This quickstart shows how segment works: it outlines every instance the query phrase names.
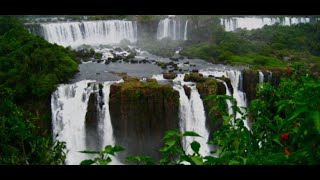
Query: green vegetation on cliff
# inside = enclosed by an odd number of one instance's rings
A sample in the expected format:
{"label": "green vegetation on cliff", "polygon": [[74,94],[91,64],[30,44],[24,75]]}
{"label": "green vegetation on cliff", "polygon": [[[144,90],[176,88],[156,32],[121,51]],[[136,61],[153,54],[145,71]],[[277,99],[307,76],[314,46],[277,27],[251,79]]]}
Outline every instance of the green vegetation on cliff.
{"label": "green vegetation on cliff", "polygon": [[[133,99],[141,99],[139,98],[155,95],[160,94],[167,97],[172,97],[175,92],[175,90],[169,85],[162,85],[158,83],[155,79],[149,79],[148,78],[146,82],[141,82],[139,79],[130,77],[125,77],[125,82],[117,84],[113,84],[112,86],[115,86],[119,88],[119,93],[124,93],[129,97]],[[180,104],[177,98],[176,100],[176,104]]]}
{"label": "green vegetation on cliff", "polygon": [[[7,16],[1,16],[0,19],[0,115],[0,164],[58,164],[63,162],[63,149],[64,145],[57,142],[56,150],[53,147],[52,136],[50,132],[50,96],[58,84],[65,81],[78,71],[78,65],[75,59],[75,55],[69,50],[55,44],[51,44],[42,38],[29,33],[15,17]],[[54,155],[61,158],[52,157]]]}
{"label": "green vegetation on cliff", "polygon": [[113,128],[114,136],[118,145],[128,148],[126,152],[129,155],[137,155],[142,154],[159,159],[161,154],[157,151],[161,146],[162,142],[161,139],[165,132],[170,129],[178,129],[179,121],[179,92],[173,89],[172,85],[164,84],[158,84],[155,79],[149,79],[145,82],[142,82],[138,79],[126,77],[123,83],[115,83],[110,86],[110,94],[109,107],[111,120]]}

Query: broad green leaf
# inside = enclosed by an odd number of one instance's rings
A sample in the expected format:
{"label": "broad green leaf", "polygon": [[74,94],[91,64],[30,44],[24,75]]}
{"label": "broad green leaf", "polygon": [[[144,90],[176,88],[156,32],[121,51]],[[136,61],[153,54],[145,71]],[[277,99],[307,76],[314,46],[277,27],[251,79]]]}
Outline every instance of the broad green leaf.
{"label": "broad green leaf", "polygon": [[233,116],[231,115],[229,116],[222,116],[224,123],[227,124],[229,123]]}
{"label": "broad green leaf", "polygon": [[180,162],[184,162],[182,161],[188,162],[192,165],[196,164],[191,160],[189,156],[185,155],[181,155],[180,158]]}
{"label": "broad green leaf", "polygon": [[218,95],[212,95],[205,97],[204,100],[207,101],[212,100],[216,100],[218,97]]}
{"label": "broad green leaf", "polygon": [[112,150],[114,152],[118,152],[123,151],[126,149],[120,146],[116,145],[115,145]]}
{"label": "broad green leaf", "polygon": [[244,166],[245,164],[246,166],[247,160],[248,159],[241,156],[235,156],[239,158],[243,161]]}
{"label": "broad green leaf", "polygon": [[170,139],[166,141],[165,144],[169,147],[175,146],[174,145],[178,142],[174,139]]}
{"label": "broad green leaf", "polygon": [[293,113],[293,115],[287,120],[290,121],[296,118],[303,113],[307,111],[307,109],[305,108],[301,108],[299,109]]}
{"label": "broad green leaf", "polygon": [[83,151],[79,151],[80,153],[93,154],[98,154],[101,152],[99,151],[93,151],[89,150],[85,150]]}
{"label": "broad green leaf", "polygon": [[127,162],[136,162],[134,163],[139,162],[141,161],[141,160],[140,156],[127,156],[126,159]]}
{"label": "broad green leaf", "polygon": [[210,108],[209,113],[215,112],[216,111],[220,109],[216,106],[212,106],[214,107]]}
{"label": "broad green leaf", "polygon": [[181,135],[178,131],[174,130],[168,130],[165,134],[163,140],[166,140],[172,138],[180,137]]}
{"label": "broad green leaf", "polygon": [[225,94],[224,99],[228,100],[235,101],[235,98],[231,96],[226,95]]}
{"label": "broad green leaf", "polygon": [[193,141],[191,144],[191,148],[195,153],[199,154],[199,150],[201,145],[199,145],[201,144],[196,141]]}
{"label": "broad green leaf", "polygon": [[113,148],[111,145],[107,145],[104,150],[104,153],[114,155]]}
{"label": "broad green leaf", "polygon": [[108,164],[113,160],[109,157],[107,157],[106,160],[107,164]]}
{"label": "broad green leaf", "polygon": [[199,137],[203,137],[201,136],[195,132],[191,131],[187,131],[184,133],[183,134],[184,137],[188,136]]}
{"label": "broad green leaf", "polygon": [[318,111],[314,111],[310,112],[310,114],[313,120],[314,120],[314,124],[316,129],[318,132],[319,134],[320,132],[320,112]]}
{"label": "broad green leaf", "polygon": [[232,109],[234,110],[242,115],[243,115],[243,113],[240,108],[236,105],[234,105],[230,107],[234,108]]}
{"label": "broad green leaf", "polygon": [[207,156],[202,159],[206,160],[204,163],[204,165],[212,165],[216,164],[216,162],[218,159],[214,157],[210,156]]}
{"label": "broad green leaf", "polygon": [[170,163],[170,161],[169,157],[165,157],[161,159],[160,162],[161,165],[166,165]]}
{"label": "broad green leaf", "polygon": [[148,156],[128,156],[126,159],[127,162],[132,162],[140,164],[153,165],[155,164],[155,161],[152,157]]}
{"label": "broad green leaf", "polygon": [[277,104],[276,102],[276,106],[278,106],[278,108],[277,113],[281,112],[283,109],[284,108],[289,104],[290,100],[283,100],[279,101]]}
{"label": "broad green leaf", "polygon": [[176,143],[177,141],[174,139],[168,139],[167,141],[166,139],[165,146],[160,149],[160,152],[166,153],[167,152],[171,152],[172,150],[172,149]]}
{"label": "broad green leaf", "polygon": [[106,159],[98,159],[98,163],[101,165],[106,165],[110,163],[111,162],[111,158],[109,157]]}
{"label": "broad green leaf", "polygon": [[80,165],[91,165],[95,163],[95,161],[88,159],[89,160],[85,160],[81,161]]}
{"label": "broad green leaf", "polygon": [[105,148],[105,150],[103,152],[107,154],[114,155],[115,155],[115,152],[119,152],[125,150],[123,147],[119,146],[115,145],[117,146],[112,147],[111,145],[107,145]]}
{"label": "broad green leaf", "polygon": [[152,157],[148,156],[139,156],[140,162],[142,162],[147,165],[155,165],[156,164],[154,159]]}
{"label": "broad green leaf", "polygon": [[283,146],[280,141],[279,138],[275,138],[272,140],[278,144],[283,147]]}
{"label": "broad green leaf", "polygon": [[171,148],[167,146],[163,147],[160,149],[160,152],[164,153],[168,153],[166,152]]}
{"label": "broad green leaf", "polygon": [[193,161],[195,165],[203,165],[203,161],[201,157],[199,156],[189,156],[192,161]]}

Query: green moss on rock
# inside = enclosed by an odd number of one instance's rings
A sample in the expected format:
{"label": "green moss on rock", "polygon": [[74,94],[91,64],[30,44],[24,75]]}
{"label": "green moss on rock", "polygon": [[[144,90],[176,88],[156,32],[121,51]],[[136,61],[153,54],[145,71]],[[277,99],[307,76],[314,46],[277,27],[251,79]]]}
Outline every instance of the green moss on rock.
{"label": "green moss on rock", "polygon": [[203,101],[206,117],[206,126],[209,130],[211,132],[210,134],[210,138],[212,137],[212,133],[220,127],[222,123],[222,114],[219,110],[211,111],[211,108],[215,106],[216,102],[212,100],[206,100],[207,97],[211,95],[225,95],[226,93],[226,89],[223,83],[211,78],[205,78],[205,81],[197,84],[196,86],[199,92],[200,96]]}
{"label": "green moss on rock", "polygon": [[173,79],[177,77],[177,74],[172,72],[165,72],[164,74],[163,72],[163,77],[166,79]]}
{"label": "green moss on rock", "polygon": [[133,79],[122,83],[112,84],[110,88],[110,114],[116,139],[116,143],[124,147],[130,147],[125,153],[124,158],[127,155],[145,154],[153,157],[160,158],[160,152],[155,150],[160,148],[162,144],[162,138],[165,132],[170,129],[179,129],[179,93],[172,88],[171,85],[162,85],[153,80],[150,80],[146,82],[137,81]]}
{"label": "green moss on rock", "polygon": [[189,82],[205,82],[206,80],[205,76],[204,78],[203,75],[197,72],[191,72],[193,73],[186,74],[184,78],[184,81]]}

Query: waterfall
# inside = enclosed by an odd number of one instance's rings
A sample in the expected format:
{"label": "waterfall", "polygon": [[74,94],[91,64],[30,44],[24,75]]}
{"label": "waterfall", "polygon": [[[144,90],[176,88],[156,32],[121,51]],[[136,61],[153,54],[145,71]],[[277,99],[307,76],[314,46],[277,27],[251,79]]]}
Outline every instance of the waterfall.
{"label": "waterfall", "polygon": [[[193,122],[191,110],[191,105],[189,100],[185,93],[185,92],[182,86],[180,86],[176,85],[172,87],[179,92],[179,102],[180,100],[179,107],[179,116],[180,120],[179,122],[180,132],[184,132],[187,131],[187,122]],[[185,137],[182,141],[183,147],[185,150],[187,147],[189,142]]]}
{"label": "waterfall", "polygon": [[187,40],[187,31],[188,23],[188,19],[185,24],[184,33],[184,40]]}
{"label": "waterfall", "polygon": [[258,70],[259,76],[259,83],[264,82],[264,76],[263,72],[259,71]]}
{"label": "waterfall", "polygon": [[[241,112],[245,112],[243,108],[246,108],[247,106],[247,102],[246,95],[243,91],[242,86],[243,82],[242,73],[241,71],[227,71],[227,76],[231,81],[231,83],[233,87],[233,96],[236,100],[237,102],[237,106],[240,107]],[[245,121],[244,125],[249,129],[250,129],[248,119],[245,119]],[[242,115],[238,112],[236,114],[236,118],[241,118]]]}
{"label": "waterfall", "polygon": [[[169,17],[171,18],[166,18],[162,20],[159,21],[157,31],[157,39],[160,40],[167,37],[173,40],[179,40],[184,39],[182,40],[187,40],[187,27],[188,21],[186,21],[184,29],[182,30],[180,20],[176,20],[175,17]],[[185,31],[183,33],[184,37],[182,37],[182,31]]]}
{"label": "waterfall", "polygon": [[[201,98],[196,86],[191,86],[191,92],[190,99],[191,107],[191,111],[193,115],[193,122],[186,122],[187,126],[187,130],[191,130],[196,132],[200,134],[203,138],[199,138],[198,142],[200,143],[202,147],[199,152],[204,156],[209,155],[210,153],[210,149],[208,145],[206,143],[208,142],[209,138],[209,133],[206,127],[206,120],[204,106]],[[186,137],[189,138],[189,142],[196,140],[194,137]]]}
{"label": "waterfall", "polygon": [[85,139],[84,121],[87,108],[88,96],[91,92],[91,88],[86,88],[89,81],[82,81],[72,85],[60,85],[56,91],[52,95],[51,99],[52,119],[53,135],[55,139],[66,142],[67,148],[69,152],[66,159],[66,164],[78,164],[80,163],[79,159],[85,159],[89,157],[85,154],[79,153],[77,151],[86,150]]}
{"label": "waterfall", "polygon": [[[247,106],[247,102],[246,95],[243,91],[242,86],[243,83],[242,72],[238,70],[231,70],[221,71],[213,70],[207,69],[209,70],[202,70],[198,72],[200,73],[207,77],[210,75],[211,75],[215,77],[226,77],[230,79],[232,87],[233,87],[233,96],[237,102],[237,106],[240,107],[241,112],[245,112],[243,108],[246,108]],[[250,129],[250,125],[248,120],[246,117],[244,124],[247,128],[248,129]],[[236,118],[241,118],[242,115],[238,112],[236,114]],[[228,111],[230,115],[233,114],[233,111],[229,109]],[[231,94],[232,93],[228,92],[228,87],[227,89],[227,93]],[[232,122],[231,122],[232,124],[234,123]]]}
{"label": "waterfall", "polygon": [[115,141],[113,135],[113,131],[109,109],[109,101],[110,87],[112,83],[113,82],[106,82],[102,85],[104,86],[103,93],[104,100],[104,104],[102,112],[103,123],[101,127],[103,134],[103,144],[106,145],[110,144],[114,145],[115,143]]}
{"label": "waterfall", "polygon": [[[232,103],[230,100],[226,100],[227,105],[228,109],[228,113],[229,115],[233,114]],[[225,81],[220,80],[216,79],[219,81],[223,83],[226,89],[226,95],[231,96],[232,96],[232,95]]]}
{"label": "waterfall", "polygon": [[94,21],[72,22],[46,23],[39,24],[43,30],[43,35],[45,39],[52,43],[56,43],[63,46],[71,46],[75,47],[84,44],[92,45],[109,44],[115,44],[120,43],[121,40],[126,39],[132,42],[137,42],[137,24],[136,22],[121,20],[109,20],[107,21]]}
{"label": "waterfall", "polygon": [[[201,146],[199,152],[201,155],[205,156],[210,154],[210,148],[207,143],[209,139],[209,132],[206,127],[206,119],[204,107],[202,100],[198,91],[194,83],[187,82],[183,82],[184,76],[183,74],[180,74],[173,80],[174,84],[173,88],[178,91],[180,96],[179,101],[180,99],[180,105],[179,110],[180,124],[179,122],[181,132],[190,131],[194,131],[203,137],[185,137],[182,143],[184,148],[188,154],[192,154],[192,150],[189,144],[195,141],[199,142]],[[191,89],[190,100],[186,95],[183,85],[187,85]]]}
{"label": "waterfall", "polygon": [[[66,164],[73,165],[78,165],[83,159],[92,159],[94,156],[88,154],[80,153],[79,151],[87,150],[85,117],[87,112],[89,97],[91,93],[99,93],[98,101],[99,103],[98,109],[97,130],[98,137],[97,141],[102,140],[101,144],[96,145],[101,149],[108,145],[114,145],[113,131],[109,111],[109,101],[110,85],[114,82],[105,82],[101,91],[97,88],[97,84],[93,84],[94,81],[89,80],[85,80],[72,84],[63,84],[58,87],[56,91],[52,94],[51,99],[52,120],[53,134],[54,140],[65,141],[68,151],[66,159]],[[119,161],[114,157],[111,164],[119,164]]]}
{"label": "waterfall", "polygon": [[282,18],[278,17],[274,18],[270,17],[261,17],[255,16],[257,17],[241,17],[221,18],[220,20],[220,24],[224,26],[226,31],[234,31],[239,28],[245,28],[248,30],[256,29],[261,28],[265,25],[272,25],[278,23],[281,25],[289,26],[295,24],[304,23],[308,23],[310,22],[310,18],[300,17],[286,17]]}

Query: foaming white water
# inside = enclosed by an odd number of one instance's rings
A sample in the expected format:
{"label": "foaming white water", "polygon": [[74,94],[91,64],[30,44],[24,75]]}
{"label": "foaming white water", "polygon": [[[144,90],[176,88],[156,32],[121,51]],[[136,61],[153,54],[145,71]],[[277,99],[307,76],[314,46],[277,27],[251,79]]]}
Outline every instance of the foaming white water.
{"label": "foaming white water", "polygon": [[185,24],[184,33],[184,40],[187,40],[187,33],[188,23],[188,19]]}
{"label": "foaming white water", "polygon": [[[71,84],[61,84],[51,96],[52,122],[54,140],[65,141],[68,151],[65,163],[69,165],[78,165],[83,160],[88,159],[92,159],[94,156],[82,153],[78,151],[88,150],[86,143],[86,131],[85,118],[87,111],[89,97],[91,93],[97,93],[99,89],[91,80],[86,80]],[[102,139],[102,148],[108,145],[113,145],[115,144],[109,109],[109,103],[110,85],[115,82],[104,82],[102,91],[103,103],[102,108],[98,107],[98,117],[97,121],[98,125],[98,130],[99,139]],[[114,156],[111,164],[121,164]],[[92,83],[89,86],[88,83]]]}
{"label": "foaming white water", "polygon": [[[193,152],[189,144],[195,141],[199,142],[201,146],[199,152],[201,155],[205,156],[210,154],[210,148],[207,143],[209,139],[209,132],[206,127],[206,119],[204,107],[202,100],[198,91],[194,83],[186,82],[183,81],[184,77],[184,74],[178,74],[176,78],[173,80],[174,84],[173,88],[179,92],[180,98],[180,105],[179,109],[180,124],[179,122],[181,132],[194,131],[203,137],[188,137],[184,138],[182,143],[184,148],[188,154],[192,154]],[[186,95],[183,85],[187,85],[190,89],[191,87],[190,100]]]}
{"label": "foaming white water", "polygon": [[74,47],[79,46],[83,44],[93,45],[110,44],[115,44],[120,43],[121,40],[126,39],[132,42],[136,42],[137,38],[137,23],[132,21],[116,20],[110,20],[106,21],[94,21],[72,22],[46,23],[40,24],[42,28],[44,33],[43,35],[45,39],[52,43],[56,43],[63,46],[70,46]]}
{"label": "foaming white water", "polygon": [[[218,71],[204,70],[198,71],[205,76],[207,76],[211,75],[215,77],[226,77],[230,79],[232,87],[233,87],[233,96],[237,102],[237,105],[243,113],[246,111],[243,109],[247,107],[247,102],[246,95],[243,91],[242,86],[243,83],[242,72],[238,70],[232,70]],[[250,127],[248,119],[246,117],[244,124],[249,130],[250,128]],[[241,118],[242,115],[238,112],[236,114],[236,118]],[[233,113],[229,108],[229,114],[231,114]]]}
{"label": "foaming white water", "polygon": [[241,17],[221,18],[220,20],[220,24],[224,26],[226,31],[234,31],[239,28],[245,28],[249,30],[261,28],[265,25],[272,25],[278,23],[281,25],[289,26],[295,24],[304,23],[308,23],[310,22],[310,18],[300,17],[286,17],[282,18],[278,17],[261,17],[255,16],[257,17]]}
{"label": "foaming white water", "polygon": [[259,83],[264,82],[264,76],[263,72],[259,71],[258,70],[259,76]]}
{"label": "foaming white water", "polygon": [[157,74],[159,75],[153,75],[152,78],[157,80],[158,81],[164,81],[165,80],[162,74]]}
{"label": "foaming white water", "polygon": [[85,159],[90,158],[87,154],[79,153],[78,151],[86,150],[85,135],[86,137],[84,123],[87,110],[89,96],[92,91],[92,87],[87,87],[87,84],[93,81],[87,80],[70,85],[66,84],[60,85],[56,91],[52,95],[51,99],[52,119],[53,135],[55,139],[66,142],[68,152],[66,160],[66,164],[79,164],[81,160]]}

